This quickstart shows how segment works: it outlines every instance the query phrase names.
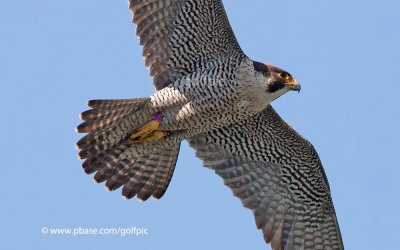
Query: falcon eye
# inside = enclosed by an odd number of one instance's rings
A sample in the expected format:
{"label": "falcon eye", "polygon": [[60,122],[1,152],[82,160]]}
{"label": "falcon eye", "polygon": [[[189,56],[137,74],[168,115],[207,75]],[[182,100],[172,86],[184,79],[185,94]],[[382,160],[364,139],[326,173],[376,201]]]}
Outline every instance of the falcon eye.
{"label": "falcon eye", "polygon": [[278,75],[281,75],[279,76],[285,80],[287,80],[291,79],[291,75],[287,72],[282,72]]}

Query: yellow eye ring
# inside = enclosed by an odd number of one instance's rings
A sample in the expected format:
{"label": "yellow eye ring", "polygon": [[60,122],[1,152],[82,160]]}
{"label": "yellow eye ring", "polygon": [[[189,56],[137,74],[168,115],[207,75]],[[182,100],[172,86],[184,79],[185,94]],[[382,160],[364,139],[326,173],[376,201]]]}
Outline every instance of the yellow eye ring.
{"label": "yellow eye ring", "polygon": [[279,76],[285,80],[290,80],[291,79],[291,75],[289,73],[285,72],[282,72],[278,75],[281,75]]}

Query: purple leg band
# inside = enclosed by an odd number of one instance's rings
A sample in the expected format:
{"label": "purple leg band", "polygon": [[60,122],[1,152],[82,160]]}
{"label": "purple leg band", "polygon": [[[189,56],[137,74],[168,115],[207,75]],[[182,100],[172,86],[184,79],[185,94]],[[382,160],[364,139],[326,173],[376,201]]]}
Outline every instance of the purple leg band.
{"label": "purple leg band", "polygon": [[159,113],[155,113],[153,116],[154,120],[155,120],[159,122],[161,122],[163,118],[163,115]]}

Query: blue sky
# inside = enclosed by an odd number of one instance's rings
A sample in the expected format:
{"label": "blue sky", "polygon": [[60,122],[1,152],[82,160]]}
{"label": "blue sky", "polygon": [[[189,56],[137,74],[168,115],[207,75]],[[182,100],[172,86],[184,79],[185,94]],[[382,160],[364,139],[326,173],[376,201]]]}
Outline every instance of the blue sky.
{"label": "blue sky", "polygon": [[[140,55],[141,49],[135,36],[126,1],[89,0],[85,1],[3,1],[0,16],[0,52],[1,114],[1,176],[0,237],[3,249],[114,249],[267,249],[250,211],[243,208],[240,202],[213,172],[203,167],[190,148],[184,143],[173,179],[165,196],[159,202],[153,199],[143,203],[133,199],[128,201],[122,200],[120,190],[110,193],[105,192],[103,184],[92,184],[92,177],[84,175],[73,144],[82,136],[75,133],[74,128],[80,121],[78,114],[85,109],[85,101],[96,98],[127,98],[148,96],[154,91]],[[314,144],[325,166],[346,249],[394,249],[399,247],[400,221],[399,140],[400,114],[398,98],[400,90],[399,69],[400,61],[399,2],[394,0],[372,1],[314,0],[292,1],[253,0],[249,1],[224,1],[233,28],[244,51],[253,59],[270,63],[288,70],[302,83],[302,93],[289,93],[272,104],[291,125]],[[148,234],[143,236],[97,235],[80,235],[76,236],[42,234],[42,228],[129,228],[134,226],[148,228]]]}

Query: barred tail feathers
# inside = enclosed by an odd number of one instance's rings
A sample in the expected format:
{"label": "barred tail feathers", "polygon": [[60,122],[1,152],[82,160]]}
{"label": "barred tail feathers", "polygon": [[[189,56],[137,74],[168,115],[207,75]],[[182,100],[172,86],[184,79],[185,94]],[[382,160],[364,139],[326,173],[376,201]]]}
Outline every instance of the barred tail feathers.
{"label": "barred tail feathers", "polygon": [[108,190],[114,190],[123,186],[122,192],[124,197],[129,199],[135,196],[142,200],[146,200],[151,196],[158,199],[163,196],[170,182],[175,166],[179,151],[180,143],[168,148],[159,148],[152,150],[146,155],[137,154],[136,146],[125,142],[130,133],[152,118],[151,104],[149,105],[149,98],[140,98],[138,99],[116,100],[97,100],[89,101],[88,106],[93,108],[82,113],[80,118],[85,121],[77,127],[77,132],[82,133],[89,133],[77,142],[76,147],[80,150],[79,157],[85,160],[82,165],[85,172],[89,174],[97,172],[94,176],[95,182],[102,182],[106,181],[106,186]]}
{"label": "barred tail feathers", "polygon": [[88,106],[93,108],[92,109],[85,111],[81,114],[81,119],[84,120],[76,129],[78,133],[88,133],[76,143],[76,148],[81,150],[78,156],[82,159],[86,159],[103,152],[112,147],[124,139],[137,128],[150,119],[151,119],[151,111],[150,98],[140,98],[136,99],[116,100],[93,100],[88,102]]}

